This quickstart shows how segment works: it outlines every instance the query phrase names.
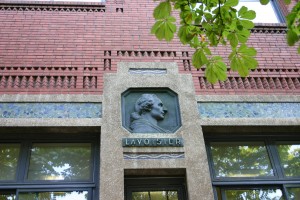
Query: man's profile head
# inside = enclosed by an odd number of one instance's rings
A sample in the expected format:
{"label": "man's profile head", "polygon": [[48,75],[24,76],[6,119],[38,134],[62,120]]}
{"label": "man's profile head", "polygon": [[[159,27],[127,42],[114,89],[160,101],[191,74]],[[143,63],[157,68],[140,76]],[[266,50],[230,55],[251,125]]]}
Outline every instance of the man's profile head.
{"label": "man's profile head", "polygon": [[154,94],[142,94],[135,104],[134,107],[135,113],[134,111],[131,115],[131,120],[130,129],[131,129],[133,133],[168,133],[169,131],[162,128],[158,125],[158,120],[163,120],[167,111],[168,110],[164,109],[162,101]]}
{"label": "man's profile head", "polygon": [[164,118],[164,117],[167,111],[164,107],[162,101],[154,94],[142,94],[140,98],[136,101],[135,106],[135,112],[139,115],[141,116],[146,115],[151,115],[154,119],[159,120],[165,119]]}

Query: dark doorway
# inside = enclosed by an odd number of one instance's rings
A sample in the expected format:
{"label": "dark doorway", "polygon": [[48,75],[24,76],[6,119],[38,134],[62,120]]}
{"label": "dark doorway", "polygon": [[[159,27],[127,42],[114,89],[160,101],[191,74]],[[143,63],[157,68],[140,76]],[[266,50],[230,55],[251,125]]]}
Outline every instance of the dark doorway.
{"label": "dark doorway", "polygon": [[183,177],[125,177],[125,200],[187,200],[186,195],[186,191],[185,178]]}

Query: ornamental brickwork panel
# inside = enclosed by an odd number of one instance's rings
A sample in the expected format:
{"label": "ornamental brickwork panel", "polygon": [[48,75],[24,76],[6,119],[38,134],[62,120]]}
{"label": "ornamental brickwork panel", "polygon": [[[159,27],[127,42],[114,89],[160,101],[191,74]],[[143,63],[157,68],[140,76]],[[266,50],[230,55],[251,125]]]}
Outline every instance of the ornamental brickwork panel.
{"label": "ornamental brickwork panel", "polygon": [[[134,0],[125,2],[121,0],[107,0],[106,3],[72,3],[62,2],[58,4],[54,2],[41,2],[37,4],[33,3],[7,1],[0,3],[0,19],[1,23],[0,36],[0,94],[24,93],[28,94],[61,93],[76,94],[81,93],[102,94],[103,88],[103,74],[108,73],[115,73],[119,62],[176,62],[180,73],[192,74],[196,94],[300,94],[300,57],[297,53],[296,47],[289,47],[286,43],[286,28],[284,24],[257,24],[252,31],[252,35],[248,42],[252,46],[256,48],[259,68],[252,71],[248,77],[242,78],[235,72],[230,72],[227,80],[213,85],[208,83],[204,75],[205,68],[195,69],[192,65],[193,50],[181,44],[176,37],[171,43],[159,41],[150,33],[151,27],[154,22],[152,15],[153,9],[158,2]],[[231,50],[221,46],[212,51],[214,55],[220,55],[226,58]],[[286,8],[284,4],[280,4],[284,13],[291,8]]]}

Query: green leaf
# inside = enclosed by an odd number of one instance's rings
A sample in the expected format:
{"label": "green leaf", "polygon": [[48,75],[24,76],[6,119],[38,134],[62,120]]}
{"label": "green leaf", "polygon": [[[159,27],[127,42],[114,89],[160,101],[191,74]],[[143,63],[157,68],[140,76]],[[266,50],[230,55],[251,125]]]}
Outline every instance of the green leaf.
{"label": "green leaf", "polygon": [[245,65],[241,59],[239,59],[240,61],[240,63],[242,63],[238,68],[238,72],[241,77],[245,77],[249,75],[249,70],[247,66]]}
{"label": "green leaf", "polygon": [[206,20],[210,22],[213,18],[213,16],[209,13],[205,13],[204,16],[206,19]]}
{"label": "green leaf", "polygon": [[260,0],[260,3],[263,5],[267,5],[269,2],[269,0]]}
{"label": "green leaf", "polygon": [[242,6],[238,12],[239,17],[240,16],[244,14],[244,13],[248,11],[248,8],[244,6]]}
{"label": "green leaf", "polygon": [[288,30],[287,35],[287,41],[289,46],[293,46],[299,39],[299,36],[292,30]]}
{"label": "green leaf", "polygon": [[240,0],[229,0],[225,2],[224,6],[229,7],[233,7],[238,5],[239,1]]}
{"label": "green leaf", "polygon": [[197,4],[195,3],[191,3],[192,10],[193,9],[195,8]]}
{"label": "green leaf", "polygon": [[165,25],[166,26],[165,29],[166,29],[165,32],[165,40],[167,41],[171,41],[173,39],[174,35],[174,34],[176,31],[176,25],[171,23],[172,22],[166,22]]}
{"label": "green leaf", "polygon": [[247,76],[249,74],[249,70],[251,69],[255,69],[258,65],[257,59],[253,58],[256,54],[256,50],[255,49],[251,47],[249,49],[246,44],[242,44],[238,50],[234,50],[229,56],[230,64],[231,69],[234,71],[238,71],[239,75],[243,77]]}
{"label": "green leaf", "polygon": [[230,44],[232,48],[236,48],[238,44],[238,39],[236,34],[234,33],[229,33],[227,37],[227,38],[230,42]]}
{"label": "green leaf", "polygon": [[251,10],[249,11],[248,11],[244,14],[242,14],[244,15],[240,17],[251,20],[255,19],[256,15],[256,12]]}
{"label": "green leaf", "polygon": [[187,44],[188,43],[186,31],[186,26],[181,26],[179,29],[178,33],[177,34],[182,44]]}
{"label": "green leaf", "polygon": [[247,56],[243,56],[243,58],[245,66],[247,66],[249,70],[250,69],[256,69],[258,65],[258,61],[255,59],[251,57]]}
{"label": "green leaf", "polygon": [[213,68],[210,64],[205,70],[205,76],[210,83],[215,84],[218,80],[218,79],[215,73],[214,72]]}
{"label": "green leaf", "polygon": [[239,76],[245,77],[249,74],[249,70],[247,66],[245,64],[241,58],[242,57],[235,56],[234,57],[231,61],[230,66],[233,71],[239,71],[237,72],[241,75]]}
{"label": "green leaf", "polygon": [[187,44],[188,43],[193,39],[194,35],[190,34],[189,28],[190,30],[190,26],[186,25],[184,25],[180,27],[178,32],[178,36],[180,40],[183,44]]}
{"label": "green leaf", "polygon": [[239,20],[240,24],[246,29],[251,29],[255,26],[253,22],[248,20]]}
{"label": "green leaf", "polygon": [[210,45],[215,46],[217,46],[218,42],[218,39],[215,32],[209,32],[207,33],[208,37],[209,41],[210,41]]}
{"label": "green leaf", "polygon": [[240,24],[236,26],[237,30],[239,30],[240,31],[244,29],[244,27]]}
{"label": "green leaf", "polygon": [[203,29],[204,27],[207,31],[211,31],[212,29],[212,28],[211,24],[204,22],[202,23]]}
{"label": "green leaf", "polygon": [[166,1],[165,2],[161,2],[154,10],[153,15],[156,20],[159,19],[161,19],[169,17],[171,12],[171,6],[170,2]]}
{"label": "green leaf", "polygon": [[208,63],[205,71],[205,75],[208,81],[213,84],[217,82],[218,80],[225,81],[227,78],[227,68],[225,64],[220,56],[216,56],[212,58]]}
{"label": "green leaf", "polygon": [[[169,41],[173,39],[176,29],[175,18],[171,17],[173,7],[179,10],[180,26],[178,33],[181,43],[190,45],[195,51],[192,57],[192,63],[195,68],[206,66],[205,74],[209,82],[214,83],[220,80],[226,80],[227,76],[227,67],[220,56],[216,56],[212,57],[211,47],[229,43],[233,52],[229,56],[230,66],[232,70],[237,71],[242,76],[248,76],[250,69],[254,69],[259,65],[255,58],[256,54],[256,49],[247,47],[246,43],[250,36],[250,30],[255,26],[252,20],[256,17],[256,13],[244,6],[238,9],[234,8],[238,4],[240,0],[216,0],[202,1],[201,5],[197,7],[198,0],[159,0],[161,1],[153,12],[156,22],[151,29],[151,33],[155,34],[158,39]],[[297,10],[287,23],[287,27],[292,27],[299,41],[299,34],[296,30],[295,21],[298,12]],[[296,39],[295,34],[291,33],[292,35],[291,44],[295,44]],[[264,4],[271,0],[259,0]],[[283,0],[287,2],[291,0]]]}
{"label": "green leaf", "polygon": [[171,41],[173,38],[176,31],[176,26],[173,22],[175,21],[175,18],[173,17],[169,17],[167,18],[162,20],[158,20],[153,26],[151,30],[151,33],[156,35],[155,36],[160,40],[161,40],[165,39],[167,41]]}
{"label": "green leaf", "polygon": [[292,26],[297,15],[297,13],[294,13],[292,12],[286,16],[287,24],[288,28],[290,28]]}
{"label": "green leaf", "polygon": [[152,26],[151,31],[151,33],[153,34],[157,33],[156,32],[162,24],[164,22],[162,21],[158,21]]}
{"label": "green leaf", "polygon": [[236,56],[235,57],[235,52],[232,52],[229,57],[230,61],[230,67],[233,71],[237,71],[240,65],[240,63]]}
{"label": "green leaf", "polygon": [[202,18],[199,16],[195,18],[195,25],[199,25],[201,22]]}
{"label": "green leaf", "polygon": [[167,18],[168,22],[176,22],[176,18],[175,18],[171,16],[170,16],[168,17]]}
{"label": "green leaf", "polygon": [[225,30],[224,30],[222,34],[223,38],[227,38],[227,37],[229,34],[229,32]]}
{"label": "green leaf", "polygon": [[200,42],[198,37],[193,37],[193,40],[192,38],[190,45],[192,46],[190,47],[196,48],[200,46]]}
{"label": "green leaf", "polygon": [[238,13],[240,17],[245,19],[252,20],[256,17],[256,15],[255,11],[251,10],[247,10],[249,9],[244,6],[243,5],[241,9],[240,9]]}
{"label": "green leaf", "polygon": [[193,54],[192,58],[192,62],[193,66],[197,68],[201,68],[204,65],[208,63],[208,60],[202,49],[197,49],[195,53]]}
{"label": "green leaf", "polygon": [[185,11],[190,11],[191,10],[189,6],[190,5],[185,5],[184,8]]}
{"label": "green leaf", "polygon": [[243,31],[238,31],[237,34],[238,41],[241,43],[246,43],[250,35],[250,31],[248,30],[241,30]]}
{"label": "green leaf", "polygon": [[165,32],[166,30],[165,23],[162,23],[161,26],[158,27],[155,33],[156,37],[160,40],[163,40],[165,37]]}
{"label": "green leaf", "polygon": [[290,4],[291,2],[291,0],[284,0],[285,4]]}
{"label": "green leaf", "polygon": [[174,24],[170,21],[166,22],[166,24],[167,24],[170,31],[170,32],[175,33],[176,31],[176,25]]}
{"label": "green leaf", "polygon": [[206,54],[208,55],[212,55],[212,54],[209,48],[208,47],[204,47],[203,49]]}
{"label": "green leaf", "polygon": [[238,50],[239,53],[249,56],[256,56],[257,52],[253,47],[248,48],[247,45],[243,44],[242,44]]}
{"label": "green leaf", "polygon": [[237,71],[240,65],[239,60],[235,57],[231,59],[230,66],[233,71]]}
{"label": "green leaf", "polygon": [[191,24],[193,21],[193,16],[192,12],[191,12],[187,14],[185,18],[185,22],[188,24]]}
{"label": "green leaf", "polygon": [[227,68],[224,62],[220,61],[215,63],[214,72],[216,73],[217,77],[220,81],[225,81],[227,78]]}

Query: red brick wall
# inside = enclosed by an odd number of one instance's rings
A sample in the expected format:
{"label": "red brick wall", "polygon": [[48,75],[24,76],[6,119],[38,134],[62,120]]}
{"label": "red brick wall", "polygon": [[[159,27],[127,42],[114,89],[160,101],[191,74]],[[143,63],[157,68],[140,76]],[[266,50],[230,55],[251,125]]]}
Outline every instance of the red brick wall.
{"label": "red brick wall", "polygon": [[[115,72],[117,63],[121,61],[152,62],[177,62],[181,73],[191,73],[194,79],[195,89],[198,94],[296,94],[300,94],[300,57],[296,52],[296,47],[287,47],[285,40],[285,28],[281,25],[267,27],[263,26],[255,29],[249,42],[258,50],[259,69],[253,71],[249,77],[242,79],[235,73],[231,72],[228,80],[214,85],[208,84],[204,77],[204,69],[196,70],[191,66],[191,57],[193,50],[180,44],[177,39],[170,43],[157,41],[155,37],[149,33],[153,23],[152,12],[155,5],[152,0],[126,0],[122,4],[122,0],[108,1],[105,6],[105,10],[100,6],[86,4],[76,7],[67,4],[63,6],[42,4],[21,5],[1,4],[0,9],[0,93],[25,93],[29,94],[62,93],[80,93],[101,94],[103,89],[103,74],[107,72]],[[230,50],[223,47],[219,47],[214,52],[226,56]]]}

